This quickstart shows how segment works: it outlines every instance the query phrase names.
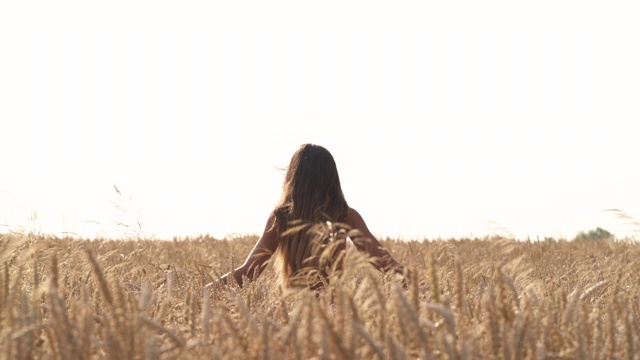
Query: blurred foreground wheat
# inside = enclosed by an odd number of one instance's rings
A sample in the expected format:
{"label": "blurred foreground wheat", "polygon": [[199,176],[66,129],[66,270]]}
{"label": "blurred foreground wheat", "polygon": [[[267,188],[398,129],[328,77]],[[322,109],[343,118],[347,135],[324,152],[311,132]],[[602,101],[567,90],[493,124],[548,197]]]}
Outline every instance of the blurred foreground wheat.
{"label": "blurred foreground wheat", "polygon": [[640,262],[640,245],[625,241],[521,242],[500,239],[435,241],[431,242],[382,242],[398,260],[410,267],[415,275],[405,290],[397,279],[387,278],[366,264],[356,253],[349,253],[343,281],[334,281],[320,297],[305,291],[282,292],[271,268],[246,288],[208,288],[204,286],[242,261],[256,240],[252,237],[218,241],[207,237],[174,241],[137,241],[77,240],[13,234],[0,237],[0,358],[107,359],[229,358],[322,359],[368,358],[389,359],[421,358],[426,359],[640,359]]}

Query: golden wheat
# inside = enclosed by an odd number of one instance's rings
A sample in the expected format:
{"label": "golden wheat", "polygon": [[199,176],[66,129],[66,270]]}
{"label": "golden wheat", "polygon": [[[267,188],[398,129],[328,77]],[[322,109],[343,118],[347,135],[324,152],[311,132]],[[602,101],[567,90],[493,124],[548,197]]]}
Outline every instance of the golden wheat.
{"label": "golden wheat", "polygon": [[630,241],[601,240],[521,242],[499,238],[417,242],[383,241],[397,259],[411,268],[410,282],[376,272],[362,256],[348,249],[343,276],[334,278],[323,293],[315,294],[305,290],[281,290],[275,272],[270,266],[261,277],[244,287],[205,286],[227,271],[254,246],[255,236],[222,241],[206,237],[169,241],[82,240],[29,235],[11,234],[0,237],[0,358],[15,359],[171,359],[175,358],[324,359],[366,358],[391,359],[543,359],[547,358],[638,359],[640,335],[640,273],[637,268],[640,245]]}

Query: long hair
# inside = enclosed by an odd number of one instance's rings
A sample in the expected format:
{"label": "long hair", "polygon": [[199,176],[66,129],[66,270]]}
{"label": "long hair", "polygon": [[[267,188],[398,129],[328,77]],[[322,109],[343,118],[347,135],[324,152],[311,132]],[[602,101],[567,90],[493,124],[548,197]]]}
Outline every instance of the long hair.
{"label": "long hair", "polygon": [[306,277],[310,271],[318,270],[322,247],[326,246],[326,233],[318,230],[317,226],[327,222],[338,222],[343,221],[347,214],[349,208],[342,191],[336,164],[333,157],[328,150],[321,146],[312,144],[305,144],[300,146],[294,154],[286,171],[283,187],[282,196],[274,211],[275,217],[274,225],[277,230],[279,239],[277,254],[281,269],[283,284],[287,286],[300,282],[295,280]]}

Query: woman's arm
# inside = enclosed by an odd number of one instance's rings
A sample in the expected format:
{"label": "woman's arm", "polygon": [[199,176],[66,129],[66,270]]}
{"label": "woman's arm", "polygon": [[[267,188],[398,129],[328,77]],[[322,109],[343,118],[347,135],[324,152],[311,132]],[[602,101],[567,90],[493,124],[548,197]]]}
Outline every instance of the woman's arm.
{"label": "woman's arm", "polygon": [[[263,271],[266,266],[266,262],[277,249],[277,231],[274,225],[275,223],[275,215],[272,213],[267,221],[264,231],[262,235],[253,248],[246,259],[243,265],[233,271],[232,276],[241,287],[243,285],[242,280],[243,276],[249,277],[255,275],[256,277]],[[227,273],[220,279],[223,284],[227,284],[231,273]]]}
{"label": "woman's arm", "polygon": [[363,218],[356,210],[350,208],[344,223],[352,228],[357,230],[360,232],[360,236],[352,239],[354,244],[358,250],[367,254],[371,257],[371,261],[374,266],[383,272],[394,271],[395,273],[404,274],[405,270],[404,266],[395,260],[389,253],[370,232]]}

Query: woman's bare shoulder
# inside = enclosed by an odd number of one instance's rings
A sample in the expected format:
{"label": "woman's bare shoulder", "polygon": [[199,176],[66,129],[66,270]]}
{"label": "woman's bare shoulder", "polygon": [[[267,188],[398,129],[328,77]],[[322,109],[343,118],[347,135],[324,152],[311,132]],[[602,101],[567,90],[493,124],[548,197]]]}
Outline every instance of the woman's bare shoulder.
{"label": "woman's bare shoulder", "polygon": [[349,207],[346,216],[344,220],[344,223],[352,228],[363,230],[362,228],[364,224],[364,221],[361,215],[353,208]]}
{"label": "woman's bare shoulder", "polygon": [[345,223],[352,219],[357,214],[359,215],[356,210],[351,207],[349,207],[347,211],[346,215],[344,219]]}

